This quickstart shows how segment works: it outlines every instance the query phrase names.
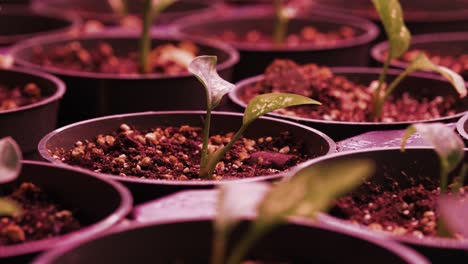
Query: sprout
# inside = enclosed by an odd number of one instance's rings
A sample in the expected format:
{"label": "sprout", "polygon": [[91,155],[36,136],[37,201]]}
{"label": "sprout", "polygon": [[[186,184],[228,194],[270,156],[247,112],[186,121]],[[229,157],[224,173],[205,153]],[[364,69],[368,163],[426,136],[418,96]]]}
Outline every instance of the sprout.
{"label": "sprout", "polygon": [[[0,139],[0,184],[10,182],[16,179],[19,174],[21,169],[21,165],[20,161],[22,156],[20,149],[16,142],[10,137],[5,137],[7,138]],[[13,215],[17,215],[21,213],[21,208],[17,204],[17,203],[6,198],[0,198],[0,215],[5,216]]]}
{"label": "sprout", "polygon": [[[314,219],[317,213],[329,209],[332,205],[334,200],[355,188],[372,175],[375,166],[370,160],[348,160],[346,161],[337,161],[324,165],[315,165],[299,171],[292,177],[272,186],[265,183],[243,184],[228,184],[222,186],[218,203],[218,213],[215,222],[215,236],[213,254],[213,264],[227,263],[232,264],[240,263],[256,241],[277,226],[283,224],[290,216],[296,216]],[[239,222],[241,218],[250,215],[252,211],[257,212],[256,220],[252,222],[247,232],[234,247],[230,255],[225,259],[224,254],[225,250],[224,245],[235,225]]]}
{"label": "sprout", "polygon": [[259,117],[265,114],[278,109],[292,106],[308,104],[320,104],[318,101],[299,95],[283,93],[276,93],[259,95],[251,100],[244,112],[243,123],[241,127],[235,134],[227,145],[220,148],[213,153],[207,153],[210,126],[211,120],[211,112],[219,103],[224,95],[233,89],[235,86],[221,78],[216,71],[217,56],[198,56],[188,65],[188,70],[195,75],[205,88],[207,97],[207,110],[203,135],[203,139],[200,168],[200,178],[211,178],[216,165],[237,140],[241,137],[243,133],[252,122]]}
{"label": "sprout", "polygon": [[404,79],[412,72],[422,70],[436,72],[448,80],[455,88],[462,98],[466,95],[467,91],[462,77],[447,68],[433,64],[423,53],[419,54],[407,67],[405,71],[398,76],[388,87],[383,93],[383,87],[391,60],[399,57],[408,50],[410,43],[411,35],[404,22],[402,10],[398,0],[372,0],[383,25],[388,38],[389,48],[388,54],[384,63],[383,70],[379,77],[377,88],[374,93],[374,99],[372,111],[372,117],[375,119],[381,118],[383,106],[386,100],[399,84]]}
{"label": "sprout", "polygon": [[295,7],[283,5],[283,0],[274,0],[275,17],[275,21],[273,33],[273,39],[276,44],[282,44],[286,38],[289,20],[295,16],[297,11]]}

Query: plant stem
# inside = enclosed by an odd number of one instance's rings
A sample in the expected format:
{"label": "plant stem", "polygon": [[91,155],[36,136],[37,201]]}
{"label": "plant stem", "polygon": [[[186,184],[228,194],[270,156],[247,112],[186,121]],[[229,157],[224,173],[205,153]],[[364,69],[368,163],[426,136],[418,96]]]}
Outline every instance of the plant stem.
{"label": "plant stem", "polygon": [[281,44],[283,43],[286,36],[288,20],[290,20],[288,18],[284,16],[283,11],[283,9],[282,0],[274,0],[274,4],[276,17],[274,28],[273,36],[275,44]]}
{"label": "plant stem", "polygon": [[248,232],[232,251],[232,254],[230,254],[225,263],[228,264],[237,264],[241,263],[243,259],[246,255],[248,251],[258,239],[262,236],[269,230],[274,227],[271,225],[265,225],[255,222],[250,227]]}
{"label": "plant stem", "polygon": [[200,170],[204,170],[202,169],[206,167],[208,161],[207,158],[207,151],[209,140],[210,129],[211,119],[211,109],[209,106],[207,109],[203,133],[203,139],[201,155],[200,168]]}
{"label": "plant stem", "polygon": [[223,264],[225,256],[225,249],[226,245],[227,233],[224,229],[223,231],[215,232],[214,236],[213,237],[213,252],[211,258],[211,264]]}
{"label": "plant stem", "polygon": [[151,71],[148,58],[151,47],[151,43],[150,30],[152,24],[153,18],[152,0],[144,0],[144,8],[143,23],[142,34],[140,40],[140,71],[145,74]]}
{"label": "plant stem", "polygon": [[462,167],[459,174],[455,179],[452,186],[451,191],[452,193],[457,194],[458,194],[460,190],[464,185],[466,174],[468,171],[468,164],[466,163],[465,162],[462,166]]}
{"label": "plant stem", "polygon": [[203,178],[211,178],[213,174],[215,168],[217,164],[226,153],[241,136],[248,126],[249,124],[245,125],[243,125],[235,134],[227,145],[219,149],[212,155],[210,157],[205,167],[201,168],[200,169],[200,177]]}
{"label": "plant stem", "polygon": [[391,57],[389,53],[384,63],[383,70],[379,75],[378,86],[375,92],[374,93],[374,101],[373,105],[372,114],[373,119],[379,118],[381,114],[383,105],[383,100],[380,96],[383,84],[385,81],[388,71],[391,60]]}
{"label": "plant stem", "polygon": [[441,157],[440,159],[439,157],[440,169],[439,171],[440,175],[440,194],[442,195],[447,193],[448,177],[448,170],[446,164]]}

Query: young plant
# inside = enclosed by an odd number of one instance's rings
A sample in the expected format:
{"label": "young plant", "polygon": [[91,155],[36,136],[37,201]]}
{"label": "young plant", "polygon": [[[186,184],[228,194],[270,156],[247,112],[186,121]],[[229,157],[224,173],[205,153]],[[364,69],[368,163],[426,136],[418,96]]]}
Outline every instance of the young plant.
{"label": "young plant", "polygon": [[[6,183],[15,180],[18,176],[20,172],[21,168],[21,152],[16,142],[10,137],[5,137],[7,138],[0,139],[0,184]],[[13,201],[6,198],[0,198],[0,216],[6,216],[17,215],[21,213],[21,208]]]}
{"label": "young plant", "polygon": [[[317,213],[329,209],[332,205],[334,200],[355,188],[373,173],[375,165],[369,160],[348,160],[346,161],[338,161],[325,165],[317,165],[301,170],[292,177],[272,186],[265,183],[237,184],[227,184],[220,187],[220,195],[218,203],[218,213],[214,223],[215,234],[214,236],[212,264],[239,264],[247,254],[249,249],[262,237],[276,227],[286,222],[289,217],[295,216],[309,218],[313,220]],[[225,245],[232,231],[242,218],[256,213],[256,219],[250,225],[247,232],[235,246],[229,255],[225,257]],[[245,196],[248,194],[257,194],[254,196]]]}
{"label": "young plant", "polygon": [[151,26],[153,22],[160,14],[163,11],[178,0],[144,0],[143,17],[143,23],[142,32],[140,40],[140,50],[139,54],[140,66],[140,71],[145,74],[150,73],[151,71],[149,61],[148,59],[151,48],[151,36],[150,32]]}
{"label": "young plant", "polygon": [[299,95],[283,93],[275,93],[265,94],[257,96],[250,101],[244,112],[243,122],[241,127],[235,134],[227,145],[219,148],[213,153],[208,153],[208,145],[211,120],[211,112],[220,102],[223,96],[233,89],[235,85],[223,80],[218,74],[216,70],[217,56],[198,56],[188,65],[188,71],[195,75],[205,88],[206,92],[207,110],[203,134],[203,141],[201,154],[200,173],[200,178],[211,178],[214,170],[217,164],[226,153],[241,136],[250,124],[259,117],[272,111],[282,108],[299,105],[310,104],[320,104],[318,101]]}
{"label": "young plant", "polygon": [[283,2],[285,0],[274,0],[273,5],[274,3],[275,15],[275,20],[273,34],[273,39],[276,44],[283,44],[287,34],[289,20],[295,16],[296,10],[294,7],[285,5]]}
{"label": "young plant", "polygon": [[454,72],[447,68],[433,64],[423,53],[420,53],[397,78],[392,81],[384,91],[384,85],[390,64],[391,60],[398,58],[408,50],[410,43],[411,35],[404,22],[402,9],[398,0],[372,0],[376,10],[379,15],[387,36],[389,45],[388,54],[385,60],[381,74],[380,74],[377,87],[374,93],[373,104],[371,115],[374,120],[381,118],[384,103],[399,84],[411,73],[415,71],[432,71],[438,73],[449,81],[455,88],[462,97],[466,96],[467,92],[463,78]]}

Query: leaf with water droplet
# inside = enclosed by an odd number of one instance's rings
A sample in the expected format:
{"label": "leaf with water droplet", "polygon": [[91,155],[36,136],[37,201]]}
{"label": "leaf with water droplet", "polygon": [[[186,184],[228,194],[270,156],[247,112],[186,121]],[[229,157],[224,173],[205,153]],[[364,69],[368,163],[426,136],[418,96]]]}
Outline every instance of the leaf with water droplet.
{"label": "leaf with water droplet", "polygon": [[259,95],[251,99],[244,112],[243,125],[248,125],[256,119],[261,116],[275,110],[287,107],[300,105],[311,104],[320,105],[321,103],[317,101],[310,98],[295,94],[283,93],[270,93],[266,94]]}
{"label": "leaf with water droplet", "polygon": [[228,93],[235,88],[235,85],[225,80],[220,77],[216,70],[217,58],[216,56],[212,56],[202,55],[204,56],[199,56],[192,60],[188,67],[189,72],[190,72],[196,76],[198,80],[202,83],[206,90],[208,102],[207,103],[209,109],[215,108],[220,102],[223,96]]}
{"label": "leaf with water droplet", "polygon": [[15,141],[11,137],[7,137],[0,140],[0,184],[8,182],[15,180],[18,176],[20,172],[21,168],[21,163],[20,161],[22,157],[21,151],[19,147]]}

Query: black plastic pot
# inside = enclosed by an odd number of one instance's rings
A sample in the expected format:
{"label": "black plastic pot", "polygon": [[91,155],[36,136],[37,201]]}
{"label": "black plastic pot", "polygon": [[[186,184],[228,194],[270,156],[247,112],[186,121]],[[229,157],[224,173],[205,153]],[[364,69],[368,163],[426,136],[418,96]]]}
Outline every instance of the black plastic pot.
{"label": "black plastic pot", "polygon": [[[388,130],[403,129],[416,121],[386,123],[380,122],[352,122],[330,121],[306,118],[288,116],[281,114],[271,113],[272,116],[284,118],[298,122],[313,127],[322,131],[337,141],[366,132],[380,130]],[[416,95],[418,98],[453,95],[456,99],[458,96],[457,92],[452,88],[451,84],[438,77],[423,73],[411,75],[402,82],[395,91],[395,96],[406,91],[413,95]],[[378,80],[381,69],[375,68],[351,67],[337,67],[331,69],[334,74],[341,75],[358,84],[369,84],[374,80]],[[260,81],[264,75],[254,77],[249,78],[237,83],[236,88],[229,94],[229,98],[237,105],[245,108],[247,104],[240,99],[243,90],[250,85]],[[468,98],[465,97],[458,102],[456,107],[458,114],[441,118],[424,120],[420,120],[417,122],[432,122],[436,121],[443,122],[451,122],[456,120],[463,115],[468,108]],[[397,70],[389,70],[388,78],[389,82],[401,72]]]}
{"label": "black plastic pot", "polygon": [[[161,221],[149,224],[116,230],[105,235],[96,237],[81,244],[75,243],[43,255],[35,260],[35,264],[59,263],[145,263],[150,261],[154,263],[172,263],[176,261],[184,263],[209,263],[212,239],[212,224],[211,219],[194,219],[187,221]],[[262,260],[270,259],[298,263],[393,263],[415,263],[422,264],[429,263],[424,258],[409,249],[390,241],[382,240],[376,236],[323,225],[312,225],[297,220],[280,226],[260,240],[249,253],[249,257]],[[245,231],[249,221],[244,221],[234,232],[235,240]]]}
{"label": "black plastic pot", "polygon": [[[401,1],[406,24],[412,33],[416,34],[442,32],[463,31],[468,27],[468,0],[462,0],[428,1],[422,0],[413,0],[409,1]],[[369,19],[376,22],[380,22],[378,16],[371,1],[365,0],[355,0],[351,1],[343,0],[314,0],[315,8],[321,8],[335,12],[353,15]]]}
{"label": "black plastic pot", "polygon": [[[468,32],[453,32],[447,33],[428,34],[412,36],[410,50],[413,49],[424,50],[433,53],[443,55],[453,55],[468,54]],[[385,56],[388,49],[388,42],[383,42],[374,46],[371,51],[371,55],[373,59],[380,64],[384,63],[386,57]],[[399,60],[393,60],[391,63],[392,66],[400,68],[406,68],[408,64],[407,62]],[[468,77],[468,73],[466,72],[461,74],[466,80]]]}
{"label": "black plastic pot", "polygon": [[[344,25],[349,26],[357,30],[358,36],[348,40],[339,41],[328,46],[318,46],[314,44],[303,44],[293,47],[278,46],[274,43],[266,45],[243,43],[231,43],[240,53],[241,60],[235,69],[235,81],[259,74],[276,58],[289,58],[299,63],[314,62],[320,64],[338,66],[367,66],[369,62],[369,57],[367,53],[370,47],[370,42],[376,38],[379,31],[377,27],[369,21],[336,13],[330,13],[315,9],[313,12],[301,13],[289,22],[289,32],[299,32],[305,26],[313,25],[321,31],[335,30]],[[270,7],[253,7],[251,8],[240,8],[227,10],[221,14],[210,14],[190,17],[173,23],[176,30],[191,35],[211,37],[228,29],[238,33],[244,33],[250,30],[257,30],[264,33],[271,34],[274,22],[274,14]]]}
{"label": "black plastic pot", "polygon": [[38,13],[33,11],[26,5],[2,5],[0,12],[0,46],[10,45],[22,40],[28,39],[33,37],[48,33],[59,32],[63,33],[69,31],[78,25],[79,21],[72,16],[63,16],[60,12],[56,13]]}
{"label": "black plastic pot", "polygon": [[132,205],[132,198],[129,192],[121,185],[112,181],[94,176],[90,173],[80,169],[72,168],[65,168],[41,162],[29,161],[22,161],[22,171],[18,179],[11,183],[2,185],[2,193],[7,192],[16,186],[23,182],[31,182],[38,186],[48,194],[54,200],[67,208],[76,210],[76,216],[83,224],[83,228],[77,231],[62,236],[14,245],[2,246],[0,252],[0,262],[5,263],[23,263],[30,262],[32,258],[40,252],[61,246],[74,240],[81,240],[99,233],[109,228],[122,220],[130,212]]}
{"label": "black plastic pot", "polygon": [[[374,161],[377,166],[376,172],[369,180],[382,186],[382,191],[387,190],[391,190],[388,180],[385,180],[385,176],[392,177],[401,187],[408,186],[413,182],[419,182],[424,185],[429,184],[423,180],[425,176],[434,179],[438,179],[439,175],[439,164],[438,157],[433,149],[425,147],[408,147],[404,153],[398,148],[392,148],[376,149],[360,151],[341,153],[317,159],[308,163],[307,166],[313,166],[319,164],[326,164],[330,162],[341,160],[360,159],[368,159]],[[467,239],[463,240],[435,237],[430,237],[419,239],[413,236],[393,235],[380,232],[378,233],[406,244],[416,249],[430,259],[432,263],[465,263],[468,259],[468,252],[464,251],[467,245]],[[333,209],[327,222],[352,229],[360,227],[338,218],[337,211]],[[365,189],[359,189],[355,192],[363,192]],[[468,156],[465,155],[465,162],[468,162]],[[464,183],[468,184],[468,178]]]}
{"label": "black plastic pot", "polygon": [[459,120],[456,125],[457,131],[462,137],[464,139],[465,143],[465,146],[468,141],[468,114],[466,115],[465,115],[461,118]]}
{"label": "black plastic pot", "polygon": [[[32,3],[33,8],[39,11],[52,12],[61,12],[68,15],[68,14],[77,16],[84,20],[96,20],[108,25],[119,25],[120,16],[115,13],[110,6],[107,1],[79,0],[33,0]],[[159,25],[164,24],[168,24],[179,18],[189,15],[206,12],[219,7],[213,0],[180,0],[177,1],[162,13],[155,22]],[[127,1],[129,13],[133,15],[140,15],[143,11],[144,1],[142,0]]]}
{"label": "black plastic pot", "polygon": [[9,69],[0,69],[0,77],[1,83],[10,86],[23,86],[31,82],[37,84],[41,89],[41,94],[47,98],[38,102],[10,110],[0,111],[0,138],[10,136],[16,140],[21,148],[24,154],[28,154],[37,150],[37,144],[42,137],[51,131],[56,128],[59,103],[65,92],[65,86],[63,82],[57,78],[51,75],[35,71],[15,68]]}
{"label": "black plastic pot", "polygon": [[[190,110],[206,108],[206,99],[205,90],[198,80],[189,72],[173,76],[158,74],[110,74],[90,72],[76,71],[49,66],[43,66],[32,61],[32,49],[39,46],[49,49],[74,41],[80,41],[84,47],[92,47],[102,41],[106,41],[113,47],[117,54],[125,54],[132,50],[137,50],[139,34],[122,31],[108,31],[101,33],[77,37],[69,36],[48,36],[30,40],[14,46],[11,52],[17,64],[23,66],[40,70],[55,74],[66,82],[68,90],[60,110],[59,123],[65,124],[105,115],[152,110]],[[218,72],[225,80],[231,80],[233,66],[238,62],[238,53],[232,48],[222,43],[178,34],[153,34],[153,45],[158,45],[166,43],[176,43],[183,40],[192,41],[200,48],[200,54],[218,56]]]}
{"label": "black plastic pot", "polygon": [[[123,122],[139,129],[147,129],[159,126],[178,126],[182,125],[203,126],[204,112],[200,111],[174,111],[172,112],[152,112],[118,115],[98,118],[77,123],[58,129],[43,138],[38,147],[40,155],[45,159],[53,163],[71,167],[53,158],[49,151],[58,148],[71,149],[76,141],[95,137],[99,134],[114,132]],[[196,181],[152,180],[133,177],[124,177],[107,174],[99,174],[108,178],[120,181],[131,190],[136,202],[139,203],[160,197],[167,194],[186,189],[205,189],[213,187],[224,182],[241,182],[277,179],[285,175],[285,172],[266,176],[262,176],[239,180],[215,181],[216,180]],[[260,118],[251,125],[244,134],[248,137],[260,137],[265,135],[278,134],[284,131],[289,131],[298,138],[304,140],[310,157],[320,156],[335,152],[335,143],[326,135],[316,130],[290,122],[269,118]],[[237,131],[242,123],[242,114],[218,112],[212,116],[211,133]]]}

